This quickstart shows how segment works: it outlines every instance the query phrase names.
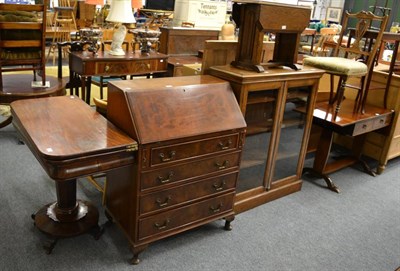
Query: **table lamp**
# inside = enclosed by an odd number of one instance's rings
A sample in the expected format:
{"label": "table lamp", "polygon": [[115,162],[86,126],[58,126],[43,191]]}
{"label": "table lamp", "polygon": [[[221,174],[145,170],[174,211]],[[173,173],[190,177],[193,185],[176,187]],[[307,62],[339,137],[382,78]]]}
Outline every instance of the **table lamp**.
{"label": "table lamp", "polygon": [[106,19],[106,21],[117,23],[114,29],[111,47],[109,54],[114,55],[126,55],[122,48],[122,44],[125,38],[127,30],[123,23],[135,23],[136,21],[133,15],[132,10],[131,0],[112,0],[111,5],[110,11]]}

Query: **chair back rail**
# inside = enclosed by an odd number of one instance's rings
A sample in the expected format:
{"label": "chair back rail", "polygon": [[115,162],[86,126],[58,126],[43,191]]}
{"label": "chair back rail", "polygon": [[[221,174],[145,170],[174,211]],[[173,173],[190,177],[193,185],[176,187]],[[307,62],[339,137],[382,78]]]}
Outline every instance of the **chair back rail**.
{"label": "chair back rail", "polygon": [[[0,88],[3,84],[3,72],[32,70],[34,75],[33,80],[36,81],[36,72],[40,72],[42,79],[42,85],[46,85],[45,62],[45,44],[46,16],[48,0],[44,0],[42,4],[0,4],[0,14],[3,15],[0,24]],[[25,14],[26,12],[31,13],[31,17]],[[11,13],[14,16],[6,16]],[[25,33],[22,35],[17,35],[20,33]],[[34,33],[29,36],[28,33]],[[23,16],[21,12],[25,12]]]}
{"label": "chair back rail", "polygon": [[[342,27],[342,31],[340,35],[334,52],[334,56],[338,56],[340,53],[344,53],[346,56],[350,53],[354,54],[358,54],[366,57],[365,62],[368,67],[370,67],[374,61],[375,56],[382,38],[384,30],[386,26],[388,19],[388,15],[382,16],[378,16],[368,11],[361,11],[357,13],[351,14],[346,11],[343,21]],[[381,31],[377,31],[377,34],[371,42],[373,42],[368,48],[361,46],[362,40],[365,39],[365,36],[368,31],[371,31],[371,27],[374,22],[379,23]],[[349,31],[349,22],[356,19],[356,26],[351,30],[353,33],[348,40],[346,47],[342,45],[343,38]]]}

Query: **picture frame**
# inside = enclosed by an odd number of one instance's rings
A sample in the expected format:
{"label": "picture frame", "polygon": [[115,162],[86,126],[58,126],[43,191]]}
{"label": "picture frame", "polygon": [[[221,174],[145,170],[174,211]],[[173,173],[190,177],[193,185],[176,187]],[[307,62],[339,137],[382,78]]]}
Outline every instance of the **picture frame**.
{"label": "picture frame", "polygon": [[335,23],[340,23],[342,13],[342,9],[341,8],[333,7],[329,7],[327,8],[326,17],[326,21],[337,22]]}

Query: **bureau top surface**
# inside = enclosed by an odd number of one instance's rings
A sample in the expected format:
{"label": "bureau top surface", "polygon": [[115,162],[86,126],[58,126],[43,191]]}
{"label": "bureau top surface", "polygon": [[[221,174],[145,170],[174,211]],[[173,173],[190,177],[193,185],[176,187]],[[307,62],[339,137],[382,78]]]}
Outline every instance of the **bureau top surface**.
{"label": "bureau top surface", "polygon": [[207,75],[149,79],[142,79],[115,81],[109,84],[108,109],[108,118],[141,144],[171,140],[236,129],[245,128],[246,124],[229,83],[221,79]]}

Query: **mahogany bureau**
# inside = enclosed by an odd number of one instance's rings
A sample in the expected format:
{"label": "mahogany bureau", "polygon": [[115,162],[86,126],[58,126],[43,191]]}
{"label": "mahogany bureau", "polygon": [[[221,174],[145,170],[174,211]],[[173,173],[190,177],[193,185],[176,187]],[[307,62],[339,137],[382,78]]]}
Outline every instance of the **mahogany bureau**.
{"label": "mahogany bureau", "polygon": [[133,254],[132,264],[139,263],[138,255],[152,242],[207,223],[222,218],[226,220],[225,229],[230,230],[230,223],[234,218],[233,204],[245,134],[246,125],[229,83],[221,79],[208,75],[176,78],[160,78],[149,80],[143,79],[116,81],[109,84],[108,91],[108,105],[107,118],[117,126],[138,142],[137,158],[134,165],[125,166],[119,170],[107,173],[107,185],[105,205],[107,216],[118,224],[129,240]]}

